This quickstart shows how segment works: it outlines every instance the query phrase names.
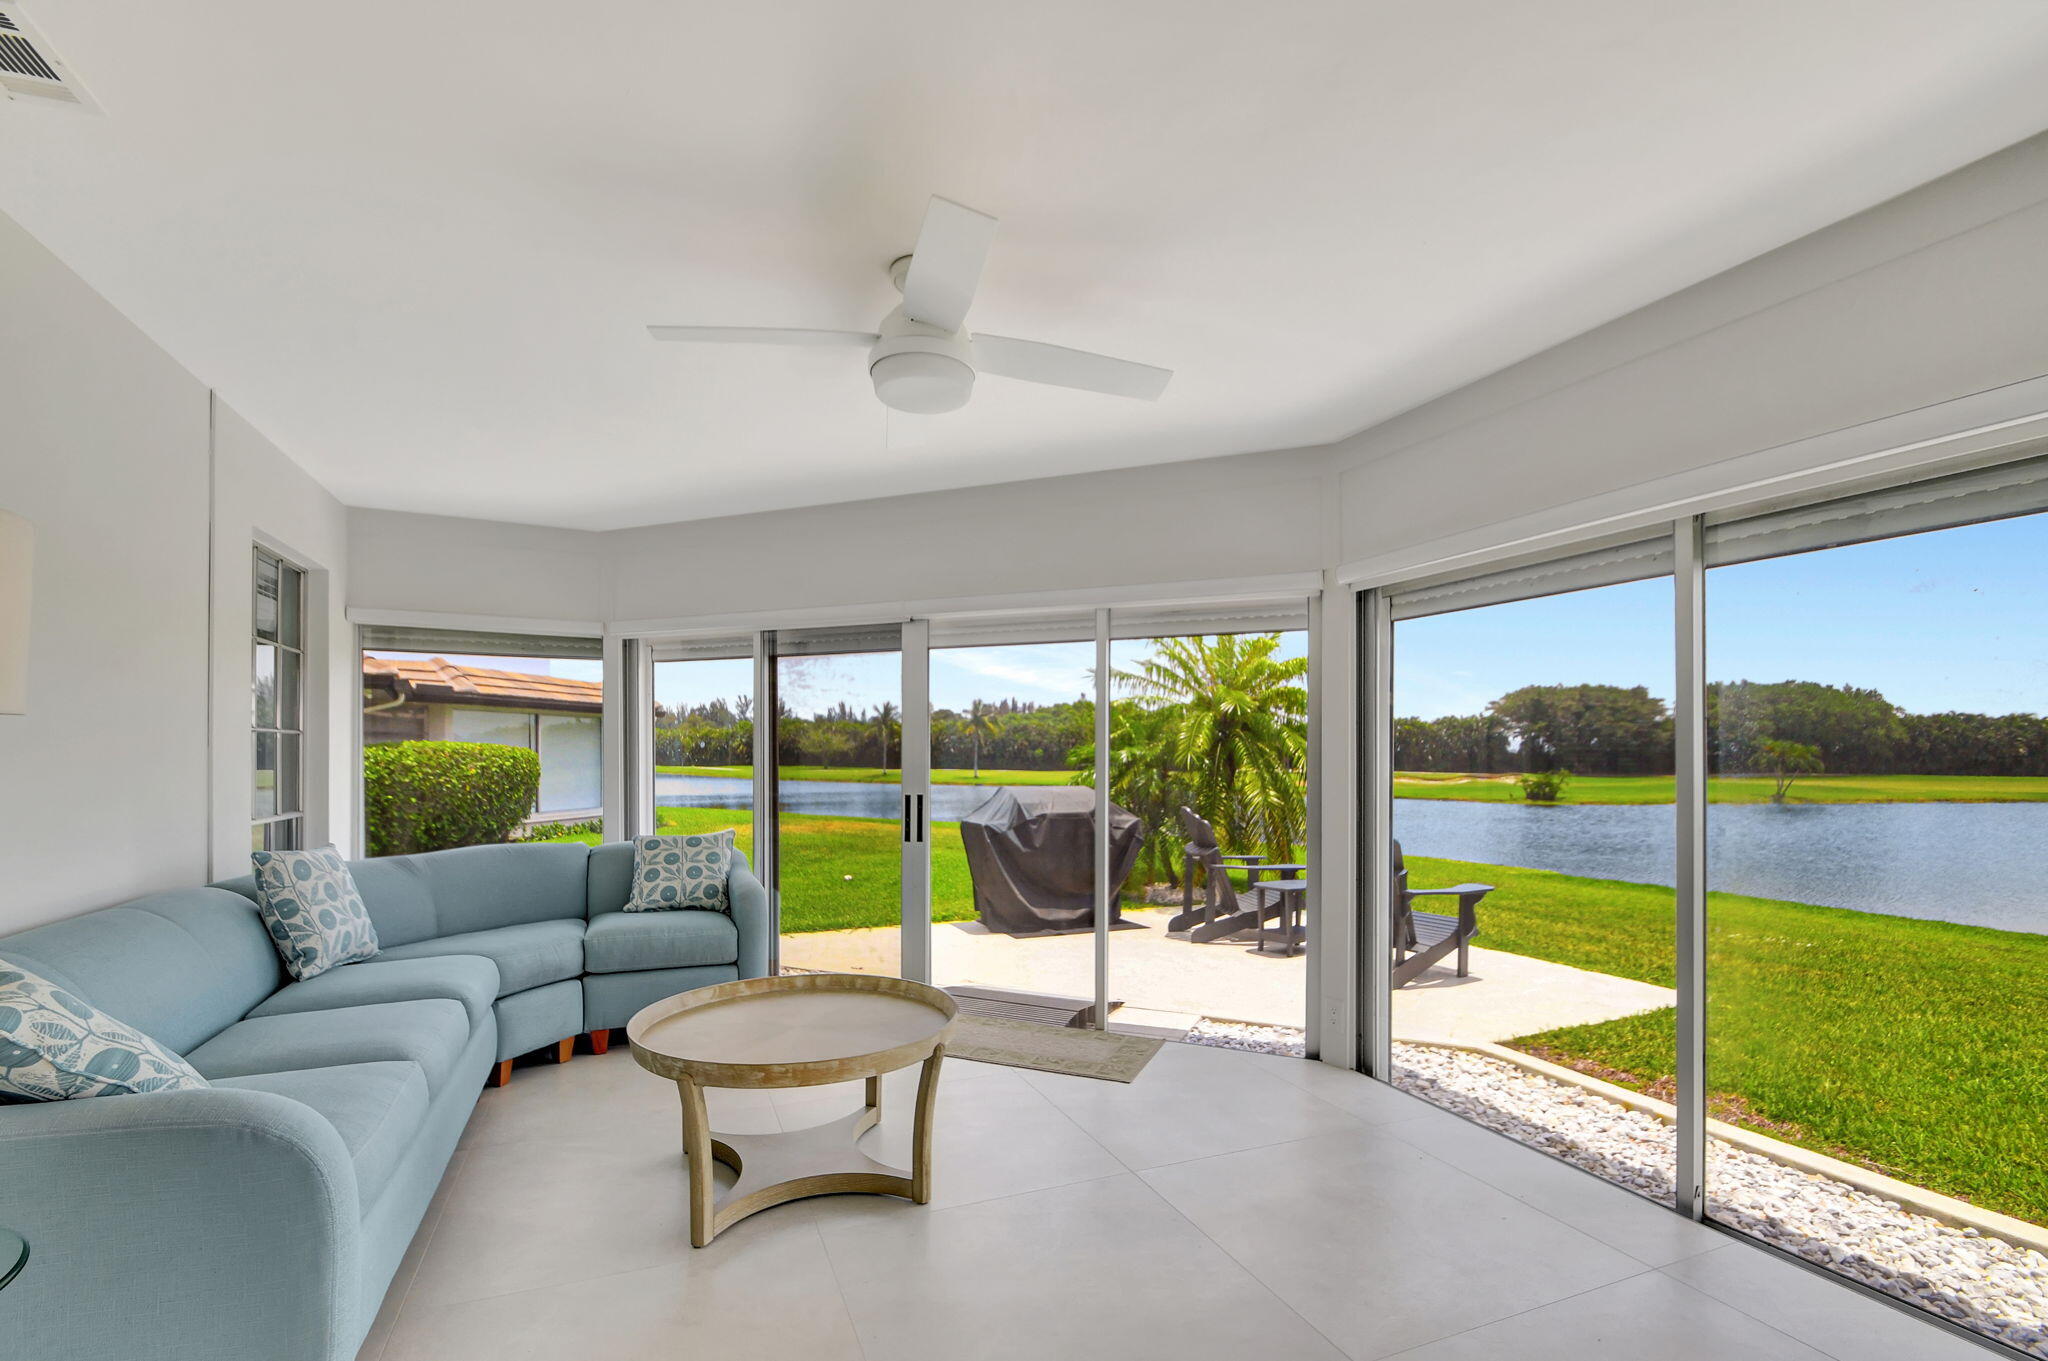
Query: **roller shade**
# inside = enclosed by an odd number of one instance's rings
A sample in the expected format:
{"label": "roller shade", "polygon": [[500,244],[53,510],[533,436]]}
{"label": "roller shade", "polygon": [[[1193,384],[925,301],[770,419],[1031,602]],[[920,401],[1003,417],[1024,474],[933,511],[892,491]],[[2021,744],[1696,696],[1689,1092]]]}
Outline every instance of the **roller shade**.
{"label": "roller shade", "polygon": [[886,625],[774,630],[768,634],[772,654],[778,657],[788,657],[900,651],[902,644],[902,628],[899,622]]}
{"label": "roller shade", "polygon": [[1092,610],[939,617],[929,620],[930,647],[941,648],[1092,642],[1095,636],[1095,618]]}
{"label": "roller shade", "polygon": [[1114,608],[1110,617],[1110,632],[1113,639],[1281,632],[1307,629],[1309,620],[1308,601],[1302,596],[1264,600],[1215,602],[1193,605]]}
{"label": "roller shade", "polygon": [[434,628],[363,625],[359,627],[359,644],[364,651],[597,660],[603,659],[602,639],[598,637],[503,633]]}
{"label": "roller shade", "polygon": [[2019,461],[1746,518],[1709,523],[1706,532],[1706,562],[1712,567],[2048,511],[2048,456],[2038,455]]}
{"label": "roller shade", "polygon": [[1488,606],[1668,575],[1674,571],[1674,552],[1669,533],[1476,576],[1426,584],[1390,593],[1391,618],[1401,620]]}
{"label": "roller shade", "polygon": [[754,654],[754,638],[751,633],[727,636],[653,642],[648,644],[654,662],[751,659]]}

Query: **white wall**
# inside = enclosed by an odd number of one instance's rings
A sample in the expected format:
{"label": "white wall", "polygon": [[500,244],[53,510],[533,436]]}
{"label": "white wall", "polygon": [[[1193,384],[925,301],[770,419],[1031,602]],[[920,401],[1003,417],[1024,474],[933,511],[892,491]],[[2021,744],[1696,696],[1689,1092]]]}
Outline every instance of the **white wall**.
{"label": "white wall", "polygon": [[[1649,505],[1681,474],[1696,488],[1736,484],[1778,448],[2048,373],[2048,135],[2027,142],[1629,315],[1343,442],[1335,451],[1342,468],[1342,560],[1395,559],[1455,540],[1474,544],[1585,519],[1591,506],[1611,515],[1633,487]],[[1825,455],[1817,443],[1791,451],[1790,460]]]}
{"label": "white wall", "polygon": [[0,504],[30,519],[36,531],[28,714],[0,719],[0,931],[31,925],[158,887],[199,882],[206,871],[207,498],[208,391],[8,219],[0,218]]}
{"label": "white wall", "polygon": [[[250,534],[273,534],[331,572],[329,619],[339,618],[345,547],[343,510],[232,410],[212,407],[209,391],[15,224],[0,217],[0,506],[27,516],[37,531],[28,715],[0,718],[0,933],[162,889],[204,882],[228,848],[223,873],[247,863]],[[355,692],[322,682],[320,703],[345,710]],[[345,778],[321,757],[322,804]],[[218,417],[220,478],[213,478],[210,427]],[[209,723],[225,740],[209,751]],[[209,490],[219,484],[219,521]]]}
{"label": "white wall", "polygon": [[349,558],[352,568],[348,603],[353,610],[435,613],[602,623],[608,611],[609,589],[602,535],[593,532],[353,508],[348,512]]}
{"label": "white wall", "polygon": [[1318,451],[1297,451],[1039,480],[619,531],[585,532],[360,510],[350,511],[351,606],[358,610],[602,622],[671,621],[794,610],[988,598],[1043,591],[1119,588],[1318,571],[1335,546],[1336,516],[1328,459]]}

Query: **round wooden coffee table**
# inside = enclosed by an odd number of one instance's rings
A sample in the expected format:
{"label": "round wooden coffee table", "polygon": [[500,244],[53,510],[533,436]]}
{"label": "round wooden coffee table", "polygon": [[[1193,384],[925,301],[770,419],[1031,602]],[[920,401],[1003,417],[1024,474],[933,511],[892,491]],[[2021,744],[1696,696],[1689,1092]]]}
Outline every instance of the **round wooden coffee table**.
{"label": "round wooden coffee table", "polygon": [[[944,1045],[956,1013],[955,1001],[937,988],[893,977],[844,974],[802,974],[744,980],[695,989],[649,1005],[628,1021],[631,1052],[642,1067],[678,1085],[691,1197],[691,1242],[703,1248],[724,1228],[764,1208],[807,1196],[857,1192],[900,1195],[922,1204],[930,1200],[933,1112]],[[865,1105],[845,1118],[815,1128],[773,1135],[716,1134],[709,1128],[705,1087],[766,1089],[821,1085],[865,1078]],[[908,1172],[865,1156],[855,1142],[880,1119],[881,1075],[923,1062],[916,1104],[912,1167]],[[739,1179],[722,1194],[714,1190],[713,1161],[732,1167]]]}

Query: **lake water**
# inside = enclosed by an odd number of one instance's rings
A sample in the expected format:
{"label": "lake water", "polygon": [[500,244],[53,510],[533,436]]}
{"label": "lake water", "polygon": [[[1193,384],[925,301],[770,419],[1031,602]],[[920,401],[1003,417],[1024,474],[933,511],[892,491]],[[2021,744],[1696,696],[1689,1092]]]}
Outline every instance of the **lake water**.
{"label": "lake water", "polygon": [[[1882,913],[2048,933],[2048,803],[1904,803],[1809,805],[1709,805],[1708,885],[1715,890]],[[1394,830],[1408,853],[1666,885],[1674,883],[1675,813],[1673,806],[1561,806],[1397,799]]]}
{"label": "lake water", "polygon": [[[1918,804],[1710,805],[1708,851],[1710,888],[1741,894],[2048,934],[2048,803]],[[1410,854],[1543,869],[1569,874],[1668,885],[1673,884],[1674,808],[1670,806],[1539,805],[1396,799],[1395,831]],[[780,787],[785,811],[895,820],[900,817],[900,784],[789,780]],[[751,780],[658,774],[656,800],[662,806],[741,808],[751,807]],[[932,788],[932,820],[955,821],[989,797],[991,788],[938,785]]]}

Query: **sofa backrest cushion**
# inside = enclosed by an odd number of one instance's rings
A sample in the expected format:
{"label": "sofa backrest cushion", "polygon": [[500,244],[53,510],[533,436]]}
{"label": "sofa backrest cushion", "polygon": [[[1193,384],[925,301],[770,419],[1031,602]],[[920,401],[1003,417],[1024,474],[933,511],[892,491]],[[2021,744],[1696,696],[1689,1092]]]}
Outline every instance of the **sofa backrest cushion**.
{"label": "sofa backrest cushion", "polygon": [[517,924],[586,916],[588,846],[578,842],[540,842],[459,848],[408,857],[433,896],[439,937]]}
{"label": "sofa backrest cushion", "polygon": [[50,980],[182,1055],[191,1051],[241,1019],[287,981],[279,957],[248,898],[214,888],[189,888],[167,891],[0,938],[0,955]]}
{"label": "sofa backrest cushion", "polygon": [[[414,863],[415,856],[347,861],[349,872],[375,928],[381,949],[433,938],[438,935],[434,900],[427,884]],[[258,889],[252,874],[217,882],[213,887],[230,891],[256,902]]]}
{"label": "sofa backrest cushion", "polygon": [[621,911],[631,894],[633,869],[635,861],[635,844],[631,841],[603,843],[590,850],[587,877],[587,895],[588,913],[593,918],[601,913]]}
{"label": "sofa backrest cushion", "polygon": [[[601,913],[622,911],[632,892],[635,857],[635,843],[630,841],[604,843],[589,850],[587,896],[589,914],[593,919]],[[747,855],[735,848],[730,851],[730,865],[736,870],[749,870]]]}

